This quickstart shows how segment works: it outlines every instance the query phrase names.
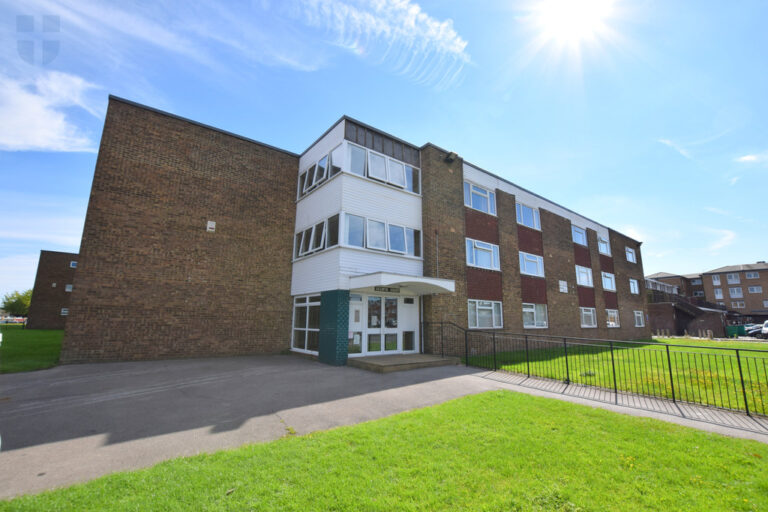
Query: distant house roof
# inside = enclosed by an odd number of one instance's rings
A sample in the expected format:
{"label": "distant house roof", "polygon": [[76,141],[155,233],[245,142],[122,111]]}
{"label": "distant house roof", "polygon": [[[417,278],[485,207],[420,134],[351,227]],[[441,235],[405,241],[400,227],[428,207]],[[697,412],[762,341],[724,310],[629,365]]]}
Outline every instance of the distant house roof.
{"label": "distant house roof", "polygon": [[768,270],[768,265],[765,261],[761,261],[754,264],[746,264],[725,266],[711,270],[704,273],[707,274],[729,272],[747,271],[760,270]]}
{"label": "distant house roof", "polygon": [[665,272],[659,272],[646,276],[645,277],[649,279],[656,279],[665,278],[676,277],[680,277],[679,275],[667,273]]}
{"label": "distant house roof", "polygon": [[683,277],[689,279],[701,278],[701,274],[687,274],[682,276]]}

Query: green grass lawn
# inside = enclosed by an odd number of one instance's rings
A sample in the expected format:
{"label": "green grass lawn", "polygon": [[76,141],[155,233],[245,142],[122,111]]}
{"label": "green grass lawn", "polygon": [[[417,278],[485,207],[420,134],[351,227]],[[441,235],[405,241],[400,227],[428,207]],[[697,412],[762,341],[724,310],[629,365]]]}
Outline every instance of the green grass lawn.
{"label": "green grass lawn", "polygon": [[19,326],[2,326],[0,331],[4,337],[0,349],[0,373],[18,372],[48,368],[56,365],[59,359],[63,330],[35,330],[23,329]]}
{"label": "green grass lawn", "polygon": [[752,511],[768,509],[768,445],[725,437],[650,419],[638,418],[555,400],[502,391],[477,395],[359,425],[215,453],[168,461],[145,470],[115,474],[84,484],[0,503],[0,510],[36,511],[57,510],[253,510],[298,511],[356,510],[379,511],[402,510],[563,511],[703,510]]}
{"label": "green grass lawn", "polygon": [[[643,345],[615,342],[612,356],[609,345],[598,342],[587,342],[583,345],[568,342],[568,361],[566,366],[565,353],[562,343],[557,341],[535,341],[536,337],[530,336],[527,357],[524,342],[520,338],[498,336],[495,368],[525,374],[530,370],[531,375],[562,380],[569,378],[571,382],[613,389],[614,383],[618,390],[654,396],[672,398],[673,384],[676,399],[696,403],[708,404],[731,409],[746,410],[744,397],[751,413],[768,414],[768,351],[760,352],[741,350],[740,357],[742,368],[740,373],[735,351],[718,351],[718,347],[745,349],[767,349],[766,345],[744,342],[720,342],[683,339],[647,340]],[[473,353],[470,341],[470,365],[488,368],[494,368],[492,351],[486,340],[485,345],[477,344],[477,351]],[[741,373],[745,379],[744,391],[741,385]],[[668,359],[666,350],[668,345],[679,345],[670,347]]]}

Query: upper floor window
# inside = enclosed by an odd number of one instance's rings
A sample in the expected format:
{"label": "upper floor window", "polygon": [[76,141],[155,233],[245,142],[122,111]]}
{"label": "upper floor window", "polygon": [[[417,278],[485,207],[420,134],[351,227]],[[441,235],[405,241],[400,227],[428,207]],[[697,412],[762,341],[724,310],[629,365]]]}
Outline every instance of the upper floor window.
{"label": "upper floor window", "polygon": [[343,161],[343,154],[342,145],[339,145],[328,154],[323,155],[318,161],[313,163],[299,175],[298,192],[298,197],[300,198],[307,194],[331,177],[341,172]]}
{"label": "upper floor window", "polygon": [[632,263],[636,263],[637,261],[636,257],[636,253],[634,249],[629,247],[625,247],[626,260]]}
{"label": "upper floor window", "polygon": [[464,205],[492,215],[496,215],[496,209],[495,194],[489,190],[467,182],[464,182]]}
{"label": "upper floor window", "polygon": [[605,272],[602,272],[602,283],[604,290],[612,291],[616,291],[616,287],[615,278],[614,274]]}
{"label": "upper floor window", "polygon": [[66,284],[65,287],[65,292],[72,292],[73,288],[73,285],[71,284]]}
{"label": "upper floor window", "polygon": [[743,292],[741,287],[733,287],[729,288],[729,294],[731,298],[742,298],[743,296]]}
{"label": "upper floor window", "polygon": [[586,231],[582,228],[572,225],[572,236],[573,242],[582,245],[587,246],[587,240]]}
{"label": "upper floor window", "polygon": [[705,296],[704,291],[700,290],[698,290],[693,292],[693,297],[703,297]]}
{"label": "upper floor window", "polygon": [[749,293],[755,293],[759,294],[762,293],[762,286],[749,286],[748,289]]}
{"label": "upper floor window", "polygon": [[500,270],[499,255],[499,248],[497,245],[466,238],[466,257],[467,265],[494,270]]}
{"label": "upper floor window", "polygon": [[593,287],[593,282],[592,271],[590,268],[577,265],[575,267],[576,271],[576,275],[577,285]]}
{"label": "upper floor window", "polygon": [[702,279],[700,278],[695,278],[691,279],[691,285],[702,285]]}
{"label": "upper floor window", "polygon": [[294,258],[298,258],[325,249],[338,245],[339,221],[339,215],[337,214],[306,229],[300,232],[295,234]]}
{"label": "upper floor window", "polygon": [[639,284],[637,280],[635,279],[629,279],[630,289],[631,294],[639,294]]}
{"label": "upper floor window", "polygon": [[470,328],[499,328],[503,327],[502,312],[502,303],[498,301],[488,301],[468,299],[468,324]]}
{"label": "upper floor window", "polygon": [[70,261],[69,266],[71,268],[77,268],[77,261]]}
{"label": "upper floor window", "polygon": [[718,286],[721,284],[720,277],[719,275],[712,275],[712,284],[716,286]]}
{"label": "upper floor window", "polygon": [[727,277],[727,280],[728,284],[739,284],[740,282],[740,278],[738,274],[739,273],[728,273],[726,277]]}
{"label": "upper floor window", "polygon": [[607,239],[600,237],[598,237],[598,244],[599,252],[602,254],[610,256],[611,254],[609,241]]}
{"label": "upper floor window", "polygon": [[540,230],[540,223],[539,210],[520,203],[516,203],[517,223],[535,229]]}
{"label": "upper floor window", "polygon": [[750,271],[752,272],[746,272],[746,279],[758,279],[759,277],[759,273],[755,271]]}
{"label": "upper floor window", "polygon": [[715,287],[714,292],[715,299],[723,299],[723,290],[720,288],[716,288]]}
{"label": "upper floor window", "polygon": [[60,313],[61,316],[68,316],[69,312],[69,309],[67,308],[61,308]]}
{"label": "upper floor window", "polygon": [[373,249],[398,253],[421,258],[421,235],[419,230],[364,217],[350,214],[345,215],[345,242],[347,246]]}
{"label": "upper floor window", "polygon": [[519,256],[520,270],[521,274],[544,277],[544,270],[543,257],[520,251]]}

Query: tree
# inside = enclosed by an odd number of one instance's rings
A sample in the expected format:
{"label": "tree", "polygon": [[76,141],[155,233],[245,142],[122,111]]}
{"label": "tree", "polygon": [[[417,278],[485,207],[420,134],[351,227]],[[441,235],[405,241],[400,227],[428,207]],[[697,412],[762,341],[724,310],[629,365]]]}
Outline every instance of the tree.
{"label": "tree", "polygon": [[31,301],[32,289],[22,292],[17,291],[7,294],[3,297],[2,305],[0,308],[4,310],[11,315],[16,316],[27,316],[28,314]]}

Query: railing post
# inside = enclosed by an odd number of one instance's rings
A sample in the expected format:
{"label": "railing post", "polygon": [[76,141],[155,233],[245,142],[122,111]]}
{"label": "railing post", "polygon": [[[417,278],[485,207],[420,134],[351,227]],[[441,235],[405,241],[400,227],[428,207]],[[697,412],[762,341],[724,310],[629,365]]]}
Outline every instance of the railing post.
{"label": "railing post", "polygon": [[468,355],[469,357],[468,342],[468,330],[465,330],[465,366],[469,366],[469,362]]}
{"label": "railing post", "polygon": [[669,374],[672,394],[673,403],[676,402],[675,390],[673,377],[671,361],[669,345],[666,345],[666,352],[668,363]]}
{"label": "railing post", "polygon": [[497,371],[497,366],[496,345],[496,333],[494,330],[493,335],[493,359],[494,371]]}
{"label": "railing post", "polygon": [[563,339],[565,359],[566,371],[566,381],[565,379],[566,384],[570,384],[569,369],[568,359],[567,342],[567,338],[564,337]]}
{"label": "railing post", "polygon": [[440,331],[441,337],[440,336],[441,345],[441,357],[445,357],[444,350],[444,322],[440,322],[441,328],[441,333]]}
{"label": "railing post", "polygon": [[740,349],[735,349],[740,377],[741,382],[741,386],[745,405],[746,415],[750,416],[749,408],[748,406],[747,397],[743,375],[742,366],[740,358]]}
{"label": "railing post", "polygon": [[529,347],[528,339],[528,335],[524,335],[525,343],[526,362],[527,368],[527,376],[529,377],[531,376],[530,369]]}
{"label": "railing post", "polygon": [[615,399],[615,403],[618,404],[618,396],[617,383],[615,363],[613,341],[609,341],[611,358],[612,369],[614,388]]}

